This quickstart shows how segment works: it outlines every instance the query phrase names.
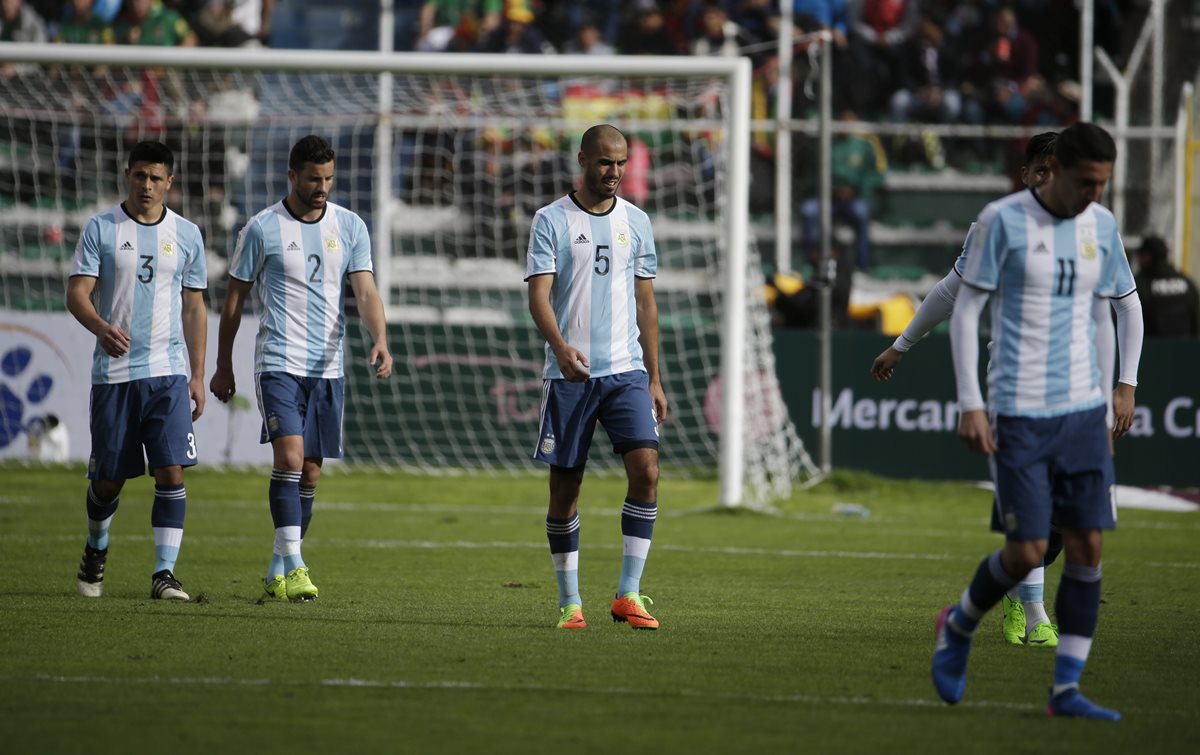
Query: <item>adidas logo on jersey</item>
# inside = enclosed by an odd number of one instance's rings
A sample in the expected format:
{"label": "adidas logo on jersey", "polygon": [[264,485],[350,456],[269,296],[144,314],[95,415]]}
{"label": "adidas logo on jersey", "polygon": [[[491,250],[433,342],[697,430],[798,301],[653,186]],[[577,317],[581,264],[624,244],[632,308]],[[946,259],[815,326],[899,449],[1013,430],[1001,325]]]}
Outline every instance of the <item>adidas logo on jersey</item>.
{"label": "adidas logo on jersey", "polygon": [[286,251],[295,251],[300,250],[300,246],[294,241],[291,241],[287,247]]}
{"label": "adidas logo on jersey", "polygon": [[123,251],[133,250],[134,248],[131,242],[126,241],[121,245],[120,250]]}
{"label": "adidas logo on jersey", "polygon": [[575,244],[584,244],[589,243],[589,239],[585,235],[581,233],[574,241]]}
{"label": "adidas logo on jersey", "polygon": [[1043,254],[1049,251],[1047,247],[1044,242],[1039,242],[1038,246],[1035,249],[1035,254]]}

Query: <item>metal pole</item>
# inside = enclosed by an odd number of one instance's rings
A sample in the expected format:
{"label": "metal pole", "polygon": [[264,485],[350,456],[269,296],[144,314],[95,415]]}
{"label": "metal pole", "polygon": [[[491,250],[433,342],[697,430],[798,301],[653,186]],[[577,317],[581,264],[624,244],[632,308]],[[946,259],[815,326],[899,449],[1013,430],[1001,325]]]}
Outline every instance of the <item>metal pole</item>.
{"label": "metal pole", "polygon": [[1081,92],[1080,117],[1082,121],[1088,122],[1093,120],[1093,58],[1094,36],[1094,0],[1083,0],[1080,23],[1080,44],[1079,55]]}
{"label": "metal pole", "polygon": [[[831,240],[832,233],[831,210],[831,175],[832,67],[833,53],[832,34],[825,32],[821,37],[820,106],[819,163],[820,241],[820,253],[817,274],[826,280],[819,292],[819,378],[821,401],[820,466],[823,473],[828,474],[832,468],[832,450],[830,421],[832,384],[832,288],[835,278],[831,273]],[[840,263],[848,264],[844,258]]]}
{"label": "metal pole", "polygon": [[[1164,57],[1165,39],[1164,0],[1152,0],[1151,15],[1153,27],[1153,37],[1151,67],[1151,125],[1155,127],[1162,126],[1164,121]],[[1150,174],[1155,175],[1160,168],[1162,149],[1162,142],[1158,136],[1150,139]],[[1150,199],[1156,205],[1162,189],[1156,191],[1152,188]],[[1151,187],[1159,186],[1159,182],[1151,181]]]}
{"label": "metal pole", "polygon": [[1113,171],[1111,185],[1111,208],[1119,227],[1123,227],[1125,204],[1125,189],[1127,182],[1126,168],[1128,163],[1127,139],[1122,132],[1128,126],[1129,116],[1129,82],[1117,69],[1111,59],[1103,49],[1097,48],[1094,55],[1116,88],[1115,122],[1117,133],[1115,140],[1117,148],[1117,156]]}
{"label": "metal pole", "polygon": [[[391,309],[392,293],[391,289],[393,248],[392,233],[393,136],[392,132],[393,88],[393,73],[383,71],[379,74],[378,117],[375,134],[373,183],[375,187],[373,202],[373,218],[375,249],[375,275],[386,318]],[[382,55],[392,55],[394,47],[394,17],[393,0],[380,0],[379,49]]]}
{"label": "metal pole", "polygon": [[1190,135],[1189,118],[1193,105],[1193,85],[1189,82],[1185,82],[1182,87],[1175,122],[1174,157],[1174,200],[1172,239],[1171,248],[1176,269],[1184,269],[1187,257],[1185,223],[1188,210],[1189,196],[1186,180],[1188,173],[1187,166],[1189,154],[1188,145]]}
{"label": "metal pole", "polygon": [[728,261],[723,299],[721,350],[721,397],[722,411],[719,461],[720,503],[725,506],[739,506],[743,500],[745,441],[745,363],[747,332],[747,257],[749,233],[748,211],[749,207],[750,99],[751,69],[749,59],[740,58],[730,80],[731,88],[729,198],[727,210],[730,219]]}
{"label": "metal pole", "polygon": [[791,2],[783,2],[781,6],[778,65],[775,160],[775,268],[778,273],[792,273],[792,171],[791,117],[793,105],[792,89],[793,59],[793,6]]}

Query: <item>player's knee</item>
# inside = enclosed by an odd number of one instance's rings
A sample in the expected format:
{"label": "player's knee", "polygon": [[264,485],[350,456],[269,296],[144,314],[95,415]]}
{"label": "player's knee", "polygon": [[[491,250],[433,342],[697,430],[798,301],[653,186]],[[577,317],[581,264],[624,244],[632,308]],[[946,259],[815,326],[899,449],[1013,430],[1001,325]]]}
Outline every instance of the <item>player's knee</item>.
{"label": "player's knee", "polygon": [[156,484],[162,486],[173,486],[182,484],[184,479],[183,469],[179,464],[155,468],[153,474]]}
{"label": "player's knee", "polygon": [[113,481],[105,480],[96,480],[92,482],[92,487],[98,497],[104,501],[110,501],[119,495],[123,487],[124,481],[120,480]]}
{"label": "player's knee", "polygon": [[301,480],[302,485],[308,487],[315,487],[320,479],[322,471],[322,467],[319,462],[308,459],[306,459],[303,464]]}

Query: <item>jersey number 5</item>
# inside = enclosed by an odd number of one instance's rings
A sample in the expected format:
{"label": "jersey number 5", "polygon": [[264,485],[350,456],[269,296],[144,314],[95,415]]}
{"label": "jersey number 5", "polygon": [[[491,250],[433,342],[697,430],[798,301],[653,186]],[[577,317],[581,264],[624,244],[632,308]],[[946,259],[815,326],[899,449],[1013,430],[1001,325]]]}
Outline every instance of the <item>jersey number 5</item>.
{"label": "jersey number 5", "polygon": [[[607,275],[610,271],[611,264],[608,253],[609,245],[598,245],[596,248],[596,264],[594,268],[595,272],[601,276]],[[601,263],[603,263],[603,269],[601,269]]]}

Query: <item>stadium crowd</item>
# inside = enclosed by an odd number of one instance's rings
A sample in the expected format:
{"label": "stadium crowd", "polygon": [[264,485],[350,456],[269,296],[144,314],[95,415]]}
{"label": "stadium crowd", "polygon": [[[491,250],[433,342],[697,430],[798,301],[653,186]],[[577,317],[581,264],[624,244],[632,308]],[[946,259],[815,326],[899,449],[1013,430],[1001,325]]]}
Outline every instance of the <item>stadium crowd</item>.
{"label": "stadium crowd", "polygon": [[[1078,101],[1077,66],[1078,13],[1074,3],[1019,0],[793,0],[794,21],[798,34],[825,28],[834,32],[838,81],[838,107],[852,109],[863,119],[955,123],[1065,124],[1073,120]],[[778,0],[395,0],[396,50],[538,54],[748,55],[754,63],[758,82],[771,103],[780,15]],[[342,0],[314,5],[286,0],[3,0],[0,4],[0,41],[112,44],[307,47],[376,47],[377,0]],[[1123,15],[1133,3],[1109,0],[1097,3],[1096,42],[1119,61]],[[326,11],[340,11],[345,30],[306,21],[319,5]],[[795,101],[798,115],[813,105],[800,91]]]}
{"label": "stadium crowd", "polygon": [[[808,32],[829,28],[834,36],[834,105],[838,120],[928,124],[1003,124],[1056,129],[1078,120],[1078,11],[1073,2],[1025,0],[791,0],[796,34],[792,117],[811,118],[815,110],[814,63]],[[781,0],[394,0],[395,50],[532,54],[748,56],[754,65],[752,104],[756,120],[774,118],[780,83],[777,49]],[[0,0],[0,41],[178,46],[371,49],[378,46],[379,0],[331,0],[317,4],[297,0]],[[238,130],[216,126],[221,108],[212,92],[172,92],[195,84],[148,71],[139,77],[86,84],[109,117],[135,116],[137,128],[109,135],[70,134],[34,118],[33,132],[48,131],[60,146],[54,180],[68,195],[82,174],[72,155],[92,151],[117,156],[135,140],[151,134],[179,147],[181,175],[167,202],[199,221],[211,252],[223,255],[248,210],[236,186],[237,164],[224,159],[230,150],[260,159]],[[459,129],[451,131],[403,131],[397,135],[397,199],[414,206],[451,204],[466,208],[477,221],[467,254],[485,256],[523,247],[521,235],[533,210],[557,197],[569,169],[560,136],[543,131],[512,135],[498,129]],[[970,172],[1013,172],[1024,140],[940,139],[932,133],[880,138],[866,131],[837,137],[833,151],[835,217],[854,232],[835,252],[864,271],[875,267],[868,226],[881,215],[879,197],[890,165],[943,169],[951,165]],[[711,150],[702,137],[660,151],[634,134],[626,192],[632,201],[668,210],[710,205]],[[817,224],[813,145],[803,139],[793,144],[793,180],[803,259],[815,257]],[[1099,0],[1095,39],[1119,63],[1138,15],[1145,10],[1136,0]],[[773,213],[775,159],[772,134],[757,131],[753,143],[751,211]],[[34,65],[0,65],[0,90],[17,102],[56,83]],[[12,199],[32,202],[24,194],[51,176],[18,175]],[[263,102],[267,93],[225,93],[224,100]],[[677,189],[650,202],[650,193],[670,176]],[[1096,87],[1096,111],[1105,112],[1107,90]],[[182,110],[165,106],[168,100],[186,103]]]}

